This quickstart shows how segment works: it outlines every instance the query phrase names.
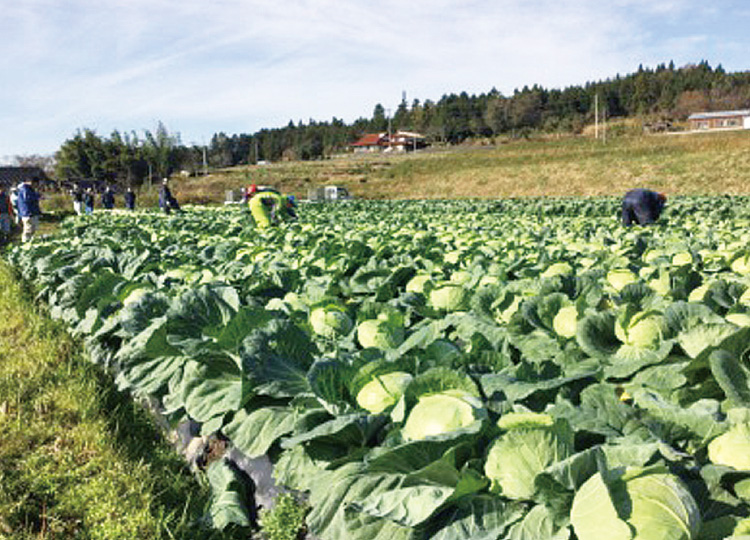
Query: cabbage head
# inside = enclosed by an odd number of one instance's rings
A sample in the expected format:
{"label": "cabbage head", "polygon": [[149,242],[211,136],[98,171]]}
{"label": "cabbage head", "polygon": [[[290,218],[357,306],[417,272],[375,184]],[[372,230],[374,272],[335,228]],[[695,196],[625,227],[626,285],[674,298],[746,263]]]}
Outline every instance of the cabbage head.
{"label": "cabbage head", "polygon": [[487,412],[483,407],[480,399],[460,390],[449,390],[444,392],[424,395],[418,401],[411,410],[402,430],[402,434],[406,440],[420,440],[453,432],[469,426],[475,422],[487,417]]}
{"label": "cabbage head", "polygon": [[661,257],[665,257],[666,255],[665,251],[661,249],[655,248],[651,248],[642,255],[642,259],[647,263],[651,263],[657,259]]}
{"label": "cabbage head", "polygon": [[535,492],[534,482],[537,475],[550,465],[567,458],[573,454],[573,433],[566,420],[555,420],[547,414],[533,413],[506,413],[498,422],[499,427],[506,430],[490,447],[484,469],[486,475],[492,482],[492,490],[500,492],[503,496],[514,499],[531,499]]}
{"label": "cabbage head", "polygon": [[447,283],[434,288],[429,294],[429,300],[433,307],[439,310],[450,312],[468,310],[471,296],[469,291],[460,284],[451,283]]}
{"label": "cabbage head", "polygon": [[642,469],[633,467],[618,477],[605,480],[601,473],[597,473],[586,481],[575,494],[571,510],[571,521],[578,540],[691,540],[697,538],[701,524],[700,513],[696,502],[679,478],[662,468]]}
{"label": "cabbage head", "polygon": [[733,425],[728,431],[711,441],[708,446],[708,456],[710,461],[715,464],[732,467],[738,470],[750,470],[750,424],[744,423]]}
{"label": "cabbage head", "polygon": [[665,296],[669,294],[671,290],[671,280],[670,276],[668,272],[660,272],[658,277],[648,280],[648,286],[661,296]]}
{"label": "cabbage head", "polygon": [[685,251],[679,252],[674,254],[671,261],[673,266],[683,266],[692,265],[694,261],[691,253]]}
{"label": "cabbage head", "polygon": [[644,311],[633,316],[625,329],[620,323],[615,325],[615,332],[617,337],[626,344],[635,347],[645,349],[658,349],[663,339],[664,334],[666,330],[666,323],[662,314],[654,312]]}
{"label": "cabbage head", "polygon": [[405,288],[406,292],[425,294],[429,292],[434,285],[431,276],[427,274],[417,274],[412,278],[408,281]]}
{"label": "cabbage head", "polygon": [[359,406],[373,414],[379,414],[393,405],[396,404],[403,394],[405,389],[413,378],[411,374],[399,371],[395,371],[377,376],[363,386],[356,396],[356,400]]}
{"label": "cabbage head", "polygon": [[385,350],[396,349],[404,340],[404,329],[386,320],[378,319],[369,319],[360,323],[357,328],[357,338],[362,347],[367,348],[373,347]]}
{"label": "cabbage head", "polygon": [[135,303],[139,301],[145,296],[149,293],[154,290],[152,286],[143,284],[145,285],[140,286],[131,290],[127,296],[122,300],[122,304],[125,306]]}
{"label": "cabbage head", "polygon": [[496,307],[495,312],[495,320],[501,325],[509,323],[512,317],[518,310],[523,300],[522,295],[518,294],[506,295],[506,301]]}
{"label": "cabbage head", "polygon": [[708,282],[697,287],[690,292],[688,296],[688,302],[703,302],[708,291],[711,284],[712,283]]}
{"label": "cabbage head", "polygon": [[750,314],[746,313],[738,312],[730,313],[725,316],[726,320],[738,326],[742,327],[746,326],[750,326]]}
{"label": "cabbage head", "polygon": [[553,319],[553,330],[559,335],[563,337],[570,338],[575,337],[576,334],[578,314],[576,306],[565,306],[560,309]]}
{"label": "cabbage head", "polygon": [[638,277],[631,270],[623,268],[611,269],[607,274],[606,277],[607,282],[618,292],[622,290],[626,285],[637,282]]}
{"label": "cabbage head", "polygon": [[750,274],[750,254],[746,253],[741,255],[732,261],[730,265],[731,269],[736,273],[742,275],[746,275]]}
{"label": "cabbage head", "polygon": [[324,337],[333,338],[347,334],[353,329],[353,322],[347,313],[342,309],[336,306],[317,307],[310,313],[310,323],[315,333]]}
{"label": "cabbage head", "polygon": [[573,272],[573,268],[569,263],[565,262],[558,262],[550,265],[541,275],[541,277],[546,278],[557,276],[562,276],[571,275]]}
{"label": "cabbage head", "polygon": [[457,284],[466,284],[470,282],[473,278],[472,274],[465,270],[457,270],[451,274],[450,278],[450,282]]}

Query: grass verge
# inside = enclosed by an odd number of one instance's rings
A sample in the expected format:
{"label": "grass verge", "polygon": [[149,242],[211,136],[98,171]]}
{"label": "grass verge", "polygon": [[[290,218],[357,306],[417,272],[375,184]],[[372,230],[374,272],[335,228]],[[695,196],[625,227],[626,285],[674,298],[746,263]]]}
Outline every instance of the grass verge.
{"label": "grass verge", "polygon": [[190,473],[181,457],[161,437],[147,413],[127,396],[117,392],[109,376],[83,358],[80,345],[70,338],[61,325],[49,319],[38,309],[6,263],[0,261],[0,435],[0,539],[72,538],[91,539],[231,538],[226,534],[207,530],[199,523],[210,494]]}

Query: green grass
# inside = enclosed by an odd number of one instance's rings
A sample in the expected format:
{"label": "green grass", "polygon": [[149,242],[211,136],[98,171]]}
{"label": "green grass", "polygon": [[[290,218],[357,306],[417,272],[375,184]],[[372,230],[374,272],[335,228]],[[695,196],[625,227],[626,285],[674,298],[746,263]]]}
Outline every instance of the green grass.
{"label": "green grass", "polygon": [[17,539],[66,538],[94,539],[229,538],[233,536],[207,531],[199,523],[209,496],[208,491],[198,483],[174,449],[162,439],[149,415],[129,397],[116,391],[110,378],[95,366],[84,360],[80,346],[33,304],[29,292],[24,290],[5,263],[0,263],[0,445],[0,538]]}

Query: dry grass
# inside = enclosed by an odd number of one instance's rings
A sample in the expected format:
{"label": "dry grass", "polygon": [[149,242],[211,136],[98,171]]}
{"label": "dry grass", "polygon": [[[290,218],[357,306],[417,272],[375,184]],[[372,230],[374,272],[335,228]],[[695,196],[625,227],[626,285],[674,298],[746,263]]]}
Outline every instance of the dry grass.
{"label": "dry grass", "polygon": [[647,186],[673,195],[724,194],[748,194],[750,188],[750,132],[733,132],[610,138],[606,143],[584,137],[510,142],[496,146],[468,147],[429,151],[413,155],[348,156],[319,162],[303,163],[295,162],[229,169],[201,178],[180,181],[177,188],[183,200],[219,202],[227,189],[236,189],[249,183],[272,184],[286,192],[305,198],[310,187],[331,184],[345,186],[357,197],[375,199],[486,198],[545,196],[589,196],[617,195],[632,187]]}

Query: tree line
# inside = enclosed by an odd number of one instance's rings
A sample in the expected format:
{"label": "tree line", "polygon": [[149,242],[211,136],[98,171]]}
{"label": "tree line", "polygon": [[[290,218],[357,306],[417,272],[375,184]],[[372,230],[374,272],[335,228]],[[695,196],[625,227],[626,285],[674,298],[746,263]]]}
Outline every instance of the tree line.
{"label": "tree line", "polygon": [[55,173],[60,180],[95,179],[121,185],[137,185],[181,171],[199,175],[204,170],[259,163],[263,161],[322,159],[340,153],[365,133],[407,130],[419,132],[432,144],[459,144],[471,139],[503,136],[522,137],[538,133],[579,133],[599,114],[612,118],[638,117],[647,120],[682,121],[691,113],[701,111],[750,108],[750,72],[727,73],[720,65],[714,68],[703,62],[676,68],[673,62],[652,68],[639,67],[636,73],[563,89],[546,89],[537,85],[516,90],[508,97],[495,89],[478,95],[463,93],[444,95],[438,102],[415,99],[410,105],[404,98],[392,115],[380,104],[375,105],[371,118],[360,118],[350,124],[334,117],[330,122],[290,122],[286,127],[261,130],[252,134],[215,134],[207,146],[186,146],[161,123],[154,132],[147,131],[143,134],[114,132],[107,138],[87,129],[81,130],[72,138],[64,142],[55,156]]}

